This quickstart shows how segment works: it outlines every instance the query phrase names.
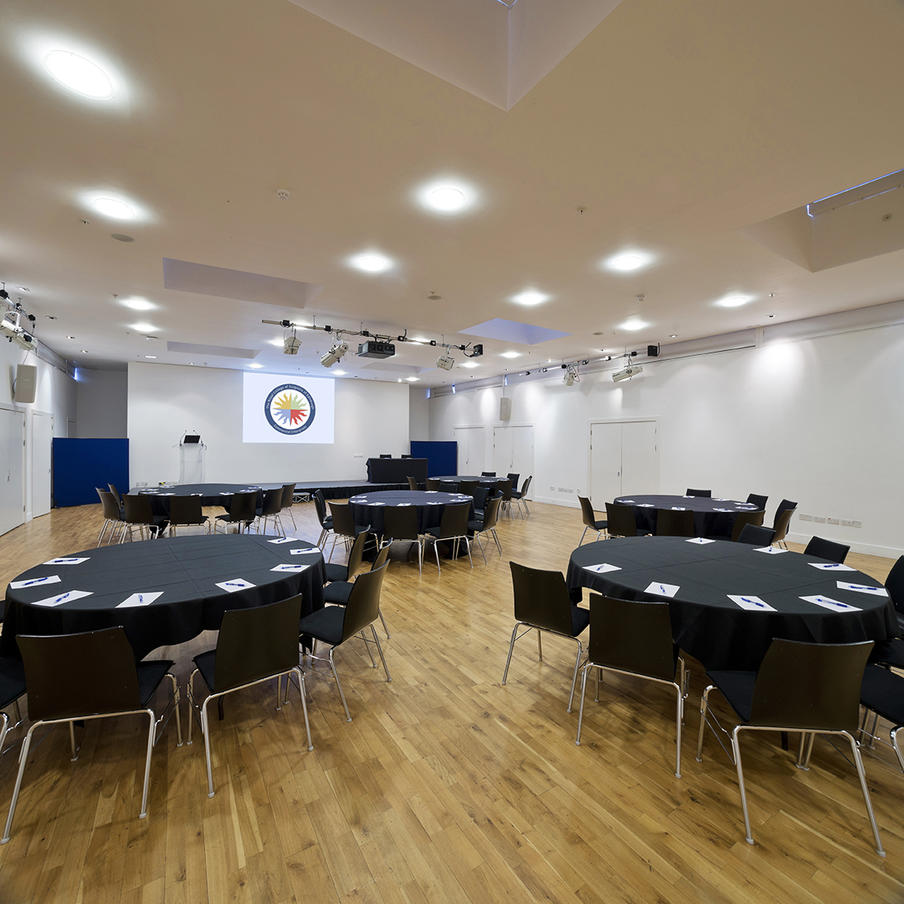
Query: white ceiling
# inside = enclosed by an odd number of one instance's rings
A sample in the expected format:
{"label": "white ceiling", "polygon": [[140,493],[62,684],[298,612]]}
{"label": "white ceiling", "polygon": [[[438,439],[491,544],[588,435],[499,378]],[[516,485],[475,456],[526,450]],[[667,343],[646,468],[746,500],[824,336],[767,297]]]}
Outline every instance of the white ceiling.
{"label": "white ceiling", "polygon": [[[39,337],[65,357],[89,363],[136,360],[155,353],[161,363],[188,363],[188,354],[165,350],[168,342],[259,350],[257,361],[274,370],[314,369],[330,341],[322,332],[304,332],[298,360],[265,343],[282,332],[259,321],[286,318],[397,333],[468,342],[458,331],[496,317],[567,331],[569,336],[535,346],[511,346],[523,356],[513,361],[499,357],[509,346],[489,339],[478,369],[435,370],[436,349],[404,345],[390,365],[413,369],[427,386],[662,340],[691,338],[904,298],[904,251],[892,250],[815,271],[778,241],[765,241],[756,228],[809,202],[901,168],[904,131],[899,89],[904,80],[904,5],[898,0],[851,3],[709,0],[688,4],[624,0],[508,111],[413,64],[285,0],[222,0],[215,6],[163,0],[149,6],[98,0],[6,0],[0,11],[5,52],[0,60],[3,141],[0,153],[0,279],[31,288],[24,302],[39,315]],[[301,308],[163,288],[164,257],[320,287]],[[121,84],[114,105],[85,104],[46,80],[28,59],[28,46],[43,42],[74,45],[105,60]],[[479,192],[476,208],[458,217],[429,215],[415,203],[417,187],[443,174],[465,179]],[[148,211],[141,223],[112,222],[85,210],[79,193],[95,189],[125,193]],[[642,274],[618,275],[600,270],[599,260],[628,245],[652,250],[657,262]],[[345,266],[349,254],[376,247],[398,262],[386,275],[365,275]],[[351,376],[397,379],[398,374],[349,355],[342,363]],[[530,286],[554,296],[538,308],[520,308],[507,298]],[[755,302],[729,311],[711,304],[730,290],[755,294]],[[135,314],[115,303],[113,296],[146,296],[159,309]],[[522,0],[512,9],[544,15],[563,4]],[[461,30],[446,28],[448,59],[462,55]],[[639,333],[622,332],[617,325],[635,313],[652,325]],[[210,365],[244,367],[248,360],[210,357]],[[156,327],[151,340],[129,327],[138,320]],[[111,233],[128,233],[134,242],[111,240]]]}

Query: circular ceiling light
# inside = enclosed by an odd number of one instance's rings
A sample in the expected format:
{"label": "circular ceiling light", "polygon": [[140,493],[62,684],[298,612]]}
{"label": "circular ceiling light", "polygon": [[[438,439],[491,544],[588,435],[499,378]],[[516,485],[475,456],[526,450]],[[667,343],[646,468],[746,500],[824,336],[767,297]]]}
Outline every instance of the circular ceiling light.
{"label": "circular ceiling light", "polygon": [[158,331],[158,328],[147,322],[137,322],[130,325],[130,329],[143,333],[153,333]]}
{"label": "circular ceiling light", "polygon": [[56,49],[50,51],[44,56],[43,66],[52,79],[66,89],[85,97],[95,100],[107,100],[113,98],[114,88],[112,79],[102,67],[88,58],[68,50]]}
{"label": "circular ceiling light", "polygon": [[147,311],[156,309],[157,305],[142,297],[137,296],[133,296],[122,299],[120,303],[127,308],[138,311]]}
{"label": "circular ceiling light", "polygon": [[350,256],[347,260],[348,265],[363,272],[377,274],[385,272],[393,268],[394,262],[391,258],[381,252],[373,250],[358,253]]}
{"label": "circular ceiling light", "polygon": [[629,318],[619,325],[618,329],[635,332],[647,328],[650,324],[637,317]]}
{"label": "circular ceiling light", "polygon": [[346,375],[347,372],[343,370],[333,370],[332,373],[335,376],[342,376]]}
{"label": "circular ceiling light", "polygon": [[650,252],[638,249],[625,249],[603,260],[602,267],[612,272],[625,273],[635,272],[648,266],[654,261],[654,255]]}
{"label": "circular ceiling light", "polygon": [[272,338],[274,339],[267,340],[267,344],[282,349],[284,346],[284,338]]}
{"label": "circular ceiling light", "polygon": [[478,362],[468,361],[460,364],[459,366],[465,368],[469,369],[473,369],[479,367],[480,365]]}
{"label": "circular ceiling light", "polygon": [[476,200],[476,192],[471,186],[463,182],[447,180],[440,180],[423,185],[417,192],[418,201],[425,208],[433,212],[444,214],[455,214],[463,212],[473,206]]}
{"label": "circular ceiling light", "polygon": [[510,297],[510,300],[517,304],[530,307],[539,305],[550,300],[552,296],[536,289],[526,289]]}
{"label": "circular ceiling light", "polygon": [[738,292],[733,292],[725,295],[713,303],[717,306],[727,308],[733,308],[745,305],[754,300],[754,295]]}
{"label": "circular ceiling light", "polygon": [[252,362],[249,364],[249,368],[254,369],[261,369],[265,366],[263,364],[256,362]]}
{"label": "circular ceiling light", "polygon": [[501,352],[501,356],[508,359],[512,359],[516,358],[521,357],[521,353],[516,351],[510,350],[502,353]]}
{"label": "circular ceiling light", "polygon": [[95,191],[86,193],[82,196],[83,203],[96,213],[106,218],[121,221],[136,221],[145,219],[146,214],[140,206],[130,199],[112,192]]}
{"label": "circular ceiling light", "polygon": [[410,376],[405,378],[408,382],[417,382],[421,379],[420,378],[415,376]]}

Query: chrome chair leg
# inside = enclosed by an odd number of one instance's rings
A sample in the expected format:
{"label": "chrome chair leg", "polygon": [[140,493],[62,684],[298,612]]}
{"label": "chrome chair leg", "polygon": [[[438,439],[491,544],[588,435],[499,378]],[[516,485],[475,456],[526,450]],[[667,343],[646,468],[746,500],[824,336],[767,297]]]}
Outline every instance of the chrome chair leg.
{"label": "chrome chair leg", "polygon": [[29,729],[23,741],[19,754],[19,766],[8,813],[7,819],[2,838],[0,838],[0,844],[6,844],[10,839],[10,833],[19,795],[33,732],[42,722],[36,722]]}
{"label": "chrome chair leg", "polygon": [[890,741],[893,749],[897,757],[900,769],[904,773],[904,754],[903,756],[897,738],[897,733],[900,729],[900,725],[890,731]]}
{"label": "chrome chair leg", "polygon": [[351,722],[352,718],[349,711],[346,700],[337,671],[335,667],[333,652],[334,654],[334,650],[332,647],[329,652],[329,661],[333,676],[336,682],[339,693],[346,715],[346,721]]}
{"label": "chrome chair leg", "polygon": [[682,732],[682,725],[684,718],[684,697],[682,691],[681,683],[674,683],[677,694],[676,725],[676,757],[675,778],[681,778],[681,754]]}
{"label": "chrome chair leg", "polygon": [[581,736],[585,697],[587,676],[588,670],[592,667],[589,661],[584,666],[582,670],[581,691],[581,695],[579,709],[579,714],[575,744],[579,747],[581,740]]}
{"label": "chrome chair leg", "polygon": [[515,642],[517,638],[517,632],[522,623],[517,621],[512,631],[511,639],[501,684],[504,686],[506,682]]}
{"label": "chrome chair leg", "polygon": [[156,725],[155,712],[151,709],[146,709],[149,719],[149,725],[143,787],[141,811],[138,818],[146,818],[147,814],[147,803],[148,799],[151,759],[155,738],[155,731]]}
{"label": "chrome chair leg", "polygon": [[856,741],[849,732],[841,732],[850,742],[856,768],[868,816],[874,837],[877,854],[881,857],[886,857],[885,851],[882,846],[878,828],[872,806],[861,755]]}
{"label": "chrome chair leg", "polygon": [[74,721],[69,720],[68,724],[69,728],[71,751],[72,755],[70,761],[75,763],[78,759],[78,755],[79,749],[76,744],[74,725]]}
{"label": "chrome chair leg", "polygon": [[208,709],[208,705],[214,695],[209,695],[204,701],[201,707],[201,729],[205,744],[205,751],[206,767],[208,782],[208,797],[211,798],[215,796],[212,773],[210,739]]}
{"label": "chrome chair leg", "polygon": [[[304,675],[300,667],[295,667],[292,671],[297,674],[299,685],[299,691],[302,705],[308,748],[309,751],[314,749],[312,741],[309,720],[309,716],[306,701],[306,695]],[[287,675],[287,693],[288,691],[289,678]]]}
{"label": "chrome chair leg", "polygon": [[387,682],[391,682],[392,680],[388,670],[380,641],[377,633],[372,623],[370,626],[374,641],[376,645],[386,677]]}
{"label": "chrome chair leg", "polygon": [[542,652],[542,648],[541,637],[542,633],[541,629],[537,628],[538,654],[538,661],[543,662]]}
{"label": "chrome chair leg", "polygon": [[701,698],[700,711],[700,720],[696,758],[698,762],[702,762],[702,753],[705,727],[708,711],[708,701],[710,692],[714,689],[715,685],[711,685],[705,688]]}
{"label": "chrome chair leg", "polygon": [[498,538],[495,528],[492,528],[491,531],[493,538],[500,556],[502,556],[502,548],[501,543]]}
{"label": "chrome chair leg", "polygon": [[579,546],[582,545],[584,539],[588,528],[586,525],[585,527],[579,542]]}
{"label": "chrome chair leg", "polygon": [[805,771],[809,771],[809,763],[811,756],[816,733],[801,732],[800,746],[799,750],[798,759],[795,764],[797,768]]}
{"label": "chrome chair leg", "polygon": [[[573,698],[577,679],[578,671],[583,652],[582,642],[576,638],[578,648],[573,675],[568,706],[566,712],[571,713],[572,711]],[[538,638],[540,632],[538,630]]]}
{"label": "chrome chair leg", "polygon": [[385,619],[381,610],[378,610],[378,614],[385,632],[388,640],[391,636]]}
{"label": "chrome chair leg", "polygon": [[753,845],[755,842],[752,836],[750,824],[746,792],[744,781],[742,764],[739,741],[739,732],[743,726],[736,726],[731,735],[731,743],[736,765],[743,815],[745,826],[745,836],[747,843]]}

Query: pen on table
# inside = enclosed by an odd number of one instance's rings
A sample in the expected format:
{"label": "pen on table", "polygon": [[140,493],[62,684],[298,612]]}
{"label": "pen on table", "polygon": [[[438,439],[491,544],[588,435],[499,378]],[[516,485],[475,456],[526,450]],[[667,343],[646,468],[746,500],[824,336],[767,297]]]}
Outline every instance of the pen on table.
{"label": "pen on table", "polygon": [[56,603],[60,603],[65,600],[70,596],[70,592],[66,592],[66,593],[62,595],[57,597],[55,600]]}
{"label": "pen on table", "polygon": [[765,604],[756,600],[744,597],[741,597],[742,601],[747,603],[751,603],[757,606],[761,607],[765,607]]}

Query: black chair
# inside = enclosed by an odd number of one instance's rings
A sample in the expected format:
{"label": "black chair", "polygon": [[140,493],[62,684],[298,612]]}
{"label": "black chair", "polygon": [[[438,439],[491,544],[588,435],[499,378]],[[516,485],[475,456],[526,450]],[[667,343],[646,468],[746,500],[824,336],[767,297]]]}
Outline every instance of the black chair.
{"label": "black chair", "polygon": [[495,471],[482,471],[480,476],[487,477],[495,477],[497,476]]}
{"label": "black chair", "polygon": [[75,721],[145,713],[149,718],[149,725],[140,818],[146,817],[152,749],[168,712],[158,719],[149,702],[165,677],[170,679],[176,717],[178,746],[182,745],[178,684],[170,671],[172,660],[136,661],[123,627],[118,626],[85,633],[45,636],[18,635],[17,640],[22,655],[28,698],[28,713],[32,723],[23,741],[19,757],[19,766],[4,832],[0,843],[6,843],[9,838],[33,734],[41,726],[68,723],[73,760],[77,759],[74,726]]}
{"label": "black chair", "polygon": [[[904,556],[900,556],[892,567],[885,581],[885,586],[893,605],[897,622],[898,634],[904,636]],[[897,668],[904,669],[904,638],[899,636],[890,640],[877,644],[873,653],[872,660]]]}
{"label": "black chair", "polygon": [[[854,736],[858,729],[860,695],[866,662],[873,645],[872,641],[847,644],[815,644],[776,638],[771,642],[758,672],[717,670],[706,672],[711,683],[703,692],[697,751],[697,760],[701,761],[704,729],[707,724],[729,737],[737,771],[747,842],[753,844],[741,758],[739,737],[742,730],[802,732],[797,766],[807,769],[815,734],[840,735],[849,742],[875,841],[877,853],[884,855],[871,803],[860,751]],[[721,691],[739,719],[729,735],[714,718],[710,723],[709,696],[714,689]]]}
{"label": "black chair", "polygon": [[778,505],[774,519],[773,529],[775,533],[774,543],[786,549],[787,547],[785,540],[793,514],[798,504],[784,498]]}
{"label": "black chair", "polygon": [[473,496],[480,485],[479,481],[475,480],[470,481],[460,481],[458,488],[458,492],[464,495]]}
{"label": "black chair", "polygon": [[438,571],[441,573],[441,569],[438,548],[438,543],[442,541],[452,541],[452,559],[457,558],[461,541],[464,541],[471,567],[473,569],[468,532],[469,515],[471,504],[467,502],[451,504],[444,506],[439,527],[427,530],[423,535],[425,542],[433,544]]}
{"label": "black chair", "polygon": [[280,534],[285,534],[280,517],[283,504],[283,490],[281,489],[264,490],[261,503],[256,509],[257,527],[258,533],[266,534],[268,522],[272,523],[273,528]]}
{"label": "black chair", "polygon": [[691,496],[695,497],[710,498],[712,497],[712,491],[709,489],[699,489],[687,488],[685,495],[691,497]]}
{"label": "black chair", "polygon": [[765,509],[768,500],[768,496],[754,494],[752,493],[748,495],[746,502],[754,504],[759,508]]}
{"label": "black chair", "polygon": [[[860,734],[869,736],[871,741],[880,740],[876,734],[878,717],[890,721],[889,738],[890,744],[896,756],[900,768],[904,773],[904,757],[897,739],[897,733],[904,725],[904,678],[889,669],[874,665],[868,665],[864,673],[860,694],[860,701],[865,710]],[[865,730],[869,712],[874,715],[873,725],[870,731]]]}
{"label": "black chair", "polygon": [[293,527],[297,530],[297,524],[294,518],[294,514],[292,510],[293,501],[295,493],[295,483],[283,485],[282,489],[281,514],[287,511],[293,523]]}
{"label": "black chair", "polygon": [[387,506],[383,512],[383,525],[382,542],[389,543],[396,541],[408,541],[417,544],[419,573],[422,574],[424,542],[424,537],[420,534],[417,509],[412,506]]}
{"label": "black chair", "polygon": [[[205,745],[208,797],[215,795],[212,773],[210,730],[208,707],[211,702],[231,693],[276,678],[276,709],[281,710],[281,682],[286,677],[286,690],[283,704],[288,702],[288,687],[291,676],[296,675],[303,711],[308,750],[313,750],[306,702],[304,676],[299,664],[297,633],[302,597],[297,596],[268,605],[224,611],[215,648],[193,657],[194,667],[188,682],[189,719],[187,743],[192,744],[192,710],[198,714]],[[200,707],[196,702],[194,680],[199,674],[209,690]]]}
{"label": "black chair", "polygon": [[202,515],[201,496],[174,496],[169,498],[169,515],[167,529],[170,535],[175,536],[177,526],[201,526],[206,525],[210,533],[210,523],[206,515]]}
{"label": "black chair", "polygon": [[614,536],[621,537],[644,536],[646,532],[637,527],[635,510],[633,506],[616,503],[606,503],[607,521],[607,532],[610,538]]}
{"label": "black chair", "polygon": [[443,489],[442,483],[443,482],[433,478],[427,478],[425,483],[425,487],[427,491],[439,491]]}
{"label": "black chair", "polygon": [[511,507],[513,486],[511,480],[507,479],[496,482],[496,491],[501,494],[502,500],[502,504],[500,510],[501,513],[508,513],[511,518]]}
{"label": "black chair", "polygon": [[392,454],[390,453],[380,453],[379,456],[380,459],[390,459],[392,458]]}
{"label": "black chair", "polygon": [[328,534],[333,530],[333,520],[331,515],[328,516],[326,502],[322,490],[316,489],[312,495],[318,520],[322,529],[318,539],[317,546],[324,547],[324,541],[328,538]]}
{"label": "black chair", "polygon": [[123,498],[122,494],[118,491],[115,485],[111,483],[108,483],[108,488],[115,500],[118,507],[122,511],[124,505]]}
{"label": "black chair", "polygon": [[[342,581],[337,581],[326,586],[323,593],[324,603],[343,606],[347,605],[355,582],[350,579]],[[388,544],[379,550],[371,566],[370,572],[380,568],[388,562],[390,548]],[[390,635],[385,618],[380,610],[378,614],[388,639]],[[366,537],[370,535],[361,535]]]}
{"label": "black chair", "polygon": [[804,551],[804,554],[824,559],[839,564],[843,564],[847,554],[850,550],[850,546],[842,544],[815,536],[812,536]]}
{"label": "black chair", "polygon": [[328,502],[332,520],[333,541],[328,559],[332,557],[337,540],[341,537],[349,548],[357,536],[362,533],[370,532],[370,525],[363,527],[359,527],[355,523],[350,504],[346,503]]}
{"label": "black chair", "polygon": [[468,530],[472,533],[477,545],[483,556],[486,564],[488,564],[480,535],[490,532],[500,556],[502,555],[502,548],[496,532],[496,527],[498,520],[499,511],[502,501],[502,497],[496,497],[488,502],[484,511],[482,518],[476,518],[468,521]]}
{"label": "black chair", "polygon": [[114,543],[117,530],[122,528],[123,524],[122,516],[122,512],[112,492],[96,488],[96,491],[101,501],[104,520],[96,546],[100,546],[107,530],[110,529],[110,541]]}
{"label": "black chair", "polygon": [[676,511],[671,509],[656,509],[656,523],[655,536],[662,536],[686,537],[690,538],[695,536],[694,512],[689,510]]}
{"label": "black chair", "polygon": [[237,526],[237,532],[248,531],[256,516],[258,494],[256,490],[248,492],[236,493],[231,495],[228,505],[228,511],[224,514],[217,515],[214,521],[214,532],[219,525],[223,525],[224,531],[228,532],[229,525],[233,524]]}
{"label": "black chair", "polygon": [[416,478],[412,476],[408,476],[407,479],[409,490],[414,491],[419,490]]}
{"label": "black chair", "polygon": [[[676,726],[676,753],[675,776],[680,778],[682,725],[684,718],[687,674],[685,664],[672,637],[669,607],[667,602],[634,602],[593,594],[590,598],[590,634],[587,659],[582,669],[580,709],[575,743],[580,745],[587,677],[590,669],[596,669],[598,679],[601,672],[607,670],[664,684],[675,689],[677,693]],[[595,699],[599,700],[599,680]]]}
{"label": "black chair", "polygon": [[[364,640],[369,654],[371,642],[377,647],[388,683],[392,680],[388,670],[378,636],[373,624],[380,615],[380,599],[383,580],[388,566],[385,562],[381,567],[359,575],[355,581],[346,606],[325,606],[303,617],[298,624],[298,633],[326,643],[330,646],[328,660],[348,721],[352,720],[343,690],[335,667],[334,656],[335,649],[357,634]],[[372,637],[368,638],[364,632],[369,626]],[[311,658],[322,659],[311,653]],[[377,666],[371,656],[373,667]]]}
{"label": "black chair", "polygon": [[564,576],[560,572],[535,569],[510,561],[513,585],[515,625],[512,632],[507,658],[501,683],[505,686],[515,642],[532,629],[537,630],[538,648],[538,658],[542,663],[542,630],[576,641],[578,647],[575,662],[567,711],[571,712],[577,675],[583,653],[583,646],[578,637],[586,628],[590,620],[590,611],[574,604],[570,599]]}
{"label": "black chair", "polygon": [[738,536],[734,539],[738,542],[753,545],[759,547],[765,547],[771,545],[774,535],[773,529],[765,526],[746,523],[743,526]]}
{"label": "black chair", "polygon": [[506,475],[511,484],[512,489],[513,493],[517,488],[520,474],[516,473],[509,473]]}
{"label": "black chair", "polygon": [[474,514],[476,518],[482,518],[488,499],[497,495],[494,488],[484,485],[479,485],[472,495],[473,500]]}
{"label": "black chair", "polygon": [[589,498],[578,496],[578,500],[581,507],[584,529],[578,545],[582,545],[587,530],[597,531],[597,540],[599,540],[601,534],[607,530],[607,519],[595,519],[595,512]]}
{"label": "black chair", "polygon": [[764,512],[760,511],[758,512],[737,512],[734,516],[734,520],[731,532],[731,541],[737,541],[746,525],[757,526],[762,526],[764,518]]}
{"label": "black chair", "polygon": [[349,552],[348,560],[345,565],[328,562],[324,563],[324,572],[326,581],[330,583],[347,582],[359,571],[363,563],[366,546],[369,541],[376,542],[374,537],[367,532],[362,532],[355,539]]}
{"label": "black chair", "polygon": [[[2,754],[6,737],[9,732],[19,727],[22,723],[22,719],[19,700],[26,691],[24,672],[21,661],[13,657],[0,657],[0,754]],[[12,704],[15,708],[16,720],[11,726],[9,717],[6,711]],[[5,602],[0,602],[0,610],[5,610]],[[2,612],[0,612],[0,622],[2,622]]]}
{"label": "black chair", "polygon": [[131,542],[135,528],[139,531],[139,535],[144,539],[147,537],[156,538],[166,525],[168,519],[163,516],[154,516],[150,496],[146,494],[128,494],[123,497],[123,526],[119,543],[123,543],[127,535]]}
{"label": "black chair", "polygon": [[511,494],[513,499],[519,504],[519,508],[523,508],[524,515],[529,517],[530,511],[527,505],[527,496],[532,479],[532,474],[525,479],[525,480],[520,491],[513,489]]}

